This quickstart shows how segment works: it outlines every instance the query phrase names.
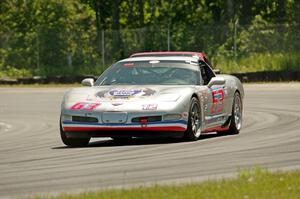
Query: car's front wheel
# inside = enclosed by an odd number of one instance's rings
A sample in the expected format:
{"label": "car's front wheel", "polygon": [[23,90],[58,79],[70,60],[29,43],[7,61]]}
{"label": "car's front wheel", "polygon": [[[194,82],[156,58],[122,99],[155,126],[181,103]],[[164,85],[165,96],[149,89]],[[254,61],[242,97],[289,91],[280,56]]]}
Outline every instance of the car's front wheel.
{"label": "car's front wheel", "polygon": [[242,100],[240,95],[237,91],[234,96],[232,107],[231,121],[229,129],[227,132],[227,134],[239,134],[240,130],[242,126],[243,113]]}
{"label": "car's front wheel", "polygon": [[69,138],[66,136],[66,132],[65,131],[64,132],[61,124],[61,120],[60,122],[60,133],[62,142],[66,145],[72,147],[82,147],[87,146],[90,140],[90,138]]}
{"label": "car's front wheel", "polygon": [[191,99],[189,111],[188,125],[187,130],[185,133],[185,138],[190,141],[197,141],[201,134],[201,117],[200,104],[198,100],[194,97]]}

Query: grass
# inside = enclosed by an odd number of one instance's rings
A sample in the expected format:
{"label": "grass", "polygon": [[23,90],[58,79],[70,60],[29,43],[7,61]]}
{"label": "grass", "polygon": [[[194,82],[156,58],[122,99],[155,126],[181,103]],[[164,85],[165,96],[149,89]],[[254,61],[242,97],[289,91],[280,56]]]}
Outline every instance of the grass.
{"label": "grass", "polygon": [[300,54],[292,53],[276,53],[272,54],[268,53],[254,53],[247,56],[235,59],[233,58],[217,57],[213,59],[215,67],[221,70],[222,73],[232,73],[247,72],[270,71],[300,71]]}
{"label": "grass", "polygon": [[14,87],[19,88],[49,88],[47,87],[51,88],[55,88],[60,87],[58,88],[69,87],[81,87],[83,86],[79,83],[73,83],[67,84],[69,83],[64,84],[56,83],[58,84],[54,83],[51,83],[47,84],[11,84],[13,85],[5,84],[0,84],[0,88],[11,88],[9,87],[14,88]]}
{"label": "grass", "polygon": [[81,87],[83,86],[79,83],[67,84],[61,84],[52,83],[48,84],[11,84],[13,85],[5,84],[0,84],[0,88],[70,88]]}
{"label": "grass", "polygon": [[[251,54],[242,56],[236,58],[219,55],[210,58],[214,66],[214,67],[220,69],[222,73],[252,72],[261,71],[300,71],[300,53],[253,53]],[[38,70],[28,69],[17,69],[13,67],[6,67],[5,70],[0,68],[0,77],[8,77],[12,78],[21,77],[30,77],[35,75],[42,76],[47,76],[66,75],[73,76],[80,75],[101,74],[101,70],[105,69],[100,66],[80,66],[82,67],[76,66],[75,68],[63,67],[42,67]]]}
{"label": "grass", "polygon": [[[252,198],[283,199],[295,199],[300,198],[300,171],[293,171],[272,173],[258,168],[254,170],[248,170],[240,172],[237,178],[217,180],[212,180],[203,182],[178,185],[169,185],[167,186],[155,185],[151,187],[142,187],[129,189],[113,190],[107,190],[95,192],[86,192],[74,195],[66,194],[47,198],[60,199],[77,199],[81,198],[94,199],[98,198],[105,199],[121,198],[128,199],[146,199],[150,198],[161,199],[169,198],[180,199],[206,198],[211,199],[248,199]],[[37,196],[33,199],[45,198],[45,196]]]}

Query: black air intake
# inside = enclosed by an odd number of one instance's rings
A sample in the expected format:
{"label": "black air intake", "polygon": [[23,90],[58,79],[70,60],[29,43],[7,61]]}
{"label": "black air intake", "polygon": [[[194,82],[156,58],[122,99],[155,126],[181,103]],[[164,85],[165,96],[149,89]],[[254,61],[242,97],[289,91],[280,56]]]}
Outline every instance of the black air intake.
{"label": "black air intake", "polygon": [[89,117],[79,116],[72,116],[72,121],[79,122],[98,122],[98,119],[93,117]]}
{"label": "black air intake", "polygon": [[145,121],[149,122],[155,122],[162,121],[162,116],[145,116],[143,117],[137,117],[132,119],[132,122],[139,122],[147,120]]}

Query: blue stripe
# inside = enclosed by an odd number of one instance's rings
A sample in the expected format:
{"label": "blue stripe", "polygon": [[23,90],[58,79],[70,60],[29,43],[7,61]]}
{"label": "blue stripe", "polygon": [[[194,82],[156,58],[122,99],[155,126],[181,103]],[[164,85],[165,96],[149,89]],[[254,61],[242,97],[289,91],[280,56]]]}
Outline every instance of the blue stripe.
{"label": "blue stripe", "polygon": [[[101,123],[89,122],[90,123],[86,122],[81,122],[67,121],[63,121],[63,124],[76,124],[89,125],[106,126],[129,126],[138,125],[142,124],[138,122],[132,123],[119,123],[121,124],[113,123],[104,123],[106,124]],[[156,124],[178,124],[178,123],[187,125],[187,121],[183,120],[177,120],[175,121],[169,121],[153,122],[148,122],[147,125]]]}

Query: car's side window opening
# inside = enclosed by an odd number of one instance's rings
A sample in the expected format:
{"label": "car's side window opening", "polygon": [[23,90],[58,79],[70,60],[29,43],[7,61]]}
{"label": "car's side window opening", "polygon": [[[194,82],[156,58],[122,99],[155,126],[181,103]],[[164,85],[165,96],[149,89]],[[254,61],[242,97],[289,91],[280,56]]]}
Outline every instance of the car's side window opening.
{"label": "car's side window opening", "polygon": [[209,66],[205,63],[201,61],[200,60],[199,67],[200,65],[200,70],[204,85],[207,85],[213,76],[214,78],[215,76],[215,75]]}

